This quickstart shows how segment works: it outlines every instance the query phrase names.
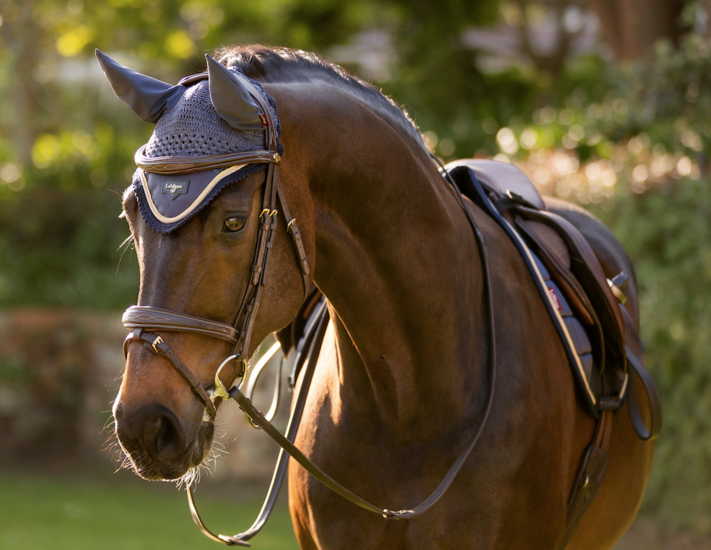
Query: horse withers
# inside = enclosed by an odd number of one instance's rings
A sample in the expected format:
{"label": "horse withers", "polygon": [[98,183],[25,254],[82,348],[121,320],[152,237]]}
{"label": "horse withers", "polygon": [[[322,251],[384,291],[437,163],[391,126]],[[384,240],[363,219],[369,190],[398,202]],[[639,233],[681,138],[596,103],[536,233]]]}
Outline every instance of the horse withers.
{"label": "horse withers", "polygon": [[[144,120],[156,123],[156,132],[136,156],[139,168],[122,201],[139,261],[141,281],[137,307],[128,310],[127,366],[114,408],[117,437],[136,472],[147,479],[189,479],[209,453],[219,401],[212,383],[219,365],[222,383],[230,387],[261,340],[292,322],[313,281],[327,298],[330,318],[295,442],[305,455],[336,481],[367,500],[397,510],[410,510],[432,494],[483,425],[481,436],[444,495],[427,512],[408,519],[390,520],[354,506],[313,478],[296,461],[289,464],[289,504],[297,539],[303,549],[366,548],[423,548],[558,549],[565,536],[568,504],[583,455],[596,432],[596,422],[578,398],[565,349],[522,257],[510,238],[479,204],[467,203],[470,220],[455,189],[444,180],[411,120],[378,90],[312,54],[282,49],[242,47],[222,51],[219,64],[208,59],[208,73],[188,77],[174,87],[123,68],[99,56],[114,90]],[[569,549],[610,549],[632,522],[641,501],[652,460],[653,444],[638,439],[626,414],[616,412],[607,435],[607,477],[568,545]],[[562,201],[548,205],[596,241],[595,250],[608,277],[634,271],[622,248],[601,223]],[[633,277],[626,290],[632,319],[638,324],[636,284]],[[638,388],[642,417],[649,419],[649,403]]]}

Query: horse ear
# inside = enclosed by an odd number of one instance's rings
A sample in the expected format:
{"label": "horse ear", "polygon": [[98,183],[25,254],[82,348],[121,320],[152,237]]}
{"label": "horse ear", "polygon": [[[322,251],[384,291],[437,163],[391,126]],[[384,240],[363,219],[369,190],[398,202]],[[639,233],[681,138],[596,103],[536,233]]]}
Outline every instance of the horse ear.
{"label": "horse ear", "polygon": [[164,112],[176,104],[185,91],[184,86],[172,86],[164,82],[136,72],[119,64],[101,52],[97,49],[95,53],[108,81],[117,95],[121,99],[144,121],[154,123],[162,116]]}
{"label": "horse ear", "polygon": [[220,117],[235,129],[246,130],[263,130],[263,125],[260,116],[260,110],[255,100],[241,82],[223,65],[215,60],[211,56],[206,55],[209,78],[209,87],[212,103]]}

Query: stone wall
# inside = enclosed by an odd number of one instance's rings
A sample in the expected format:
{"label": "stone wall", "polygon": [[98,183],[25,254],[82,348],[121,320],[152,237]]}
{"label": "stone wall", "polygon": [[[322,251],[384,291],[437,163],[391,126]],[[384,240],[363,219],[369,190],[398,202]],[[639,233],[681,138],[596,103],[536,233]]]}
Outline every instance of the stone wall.
{"label": "stone wall", "polygon": [[[113,452],[104,449],[110,434],[111,406],[119,388],[123,366],[122,343],[126,333],[120,323],[120,314],[101,314],[77,311],[32,309],[0,311],[0,460],[56,460],[80,456],[85,459],[109,462],[115,459]],[[223,403],[216,424],[216,438],[227,453],[218,458],[213,469],[215,477],[247,481],[262,480],[269,477],[277,454],[276,446],[262,432],[249,427],[235,403]],[[280,355],[276,354],[258,387],[255,402],[262,411],[267,409],[272,390],[273,373]],[[290,392],[282,391],[286,401],[281,408],[278,426],[285,426]]]}

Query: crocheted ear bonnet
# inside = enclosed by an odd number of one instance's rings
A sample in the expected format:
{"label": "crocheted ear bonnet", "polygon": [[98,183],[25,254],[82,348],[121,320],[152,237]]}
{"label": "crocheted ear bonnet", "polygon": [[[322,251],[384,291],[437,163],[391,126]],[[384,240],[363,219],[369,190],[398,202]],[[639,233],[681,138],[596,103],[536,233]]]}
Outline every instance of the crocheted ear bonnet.
{"label": "crocheted ear bonnet", "polygon": [[[155,129],[147,144],[140,148],[136,156],[154,161],[163,157],[204,157],[261,150],[265,150],[265,134],[269,131],[267,120],[273,121],[276,138],[282,134],[275,101],[257,81],[248,78],[238,69],[225,67],[208,57],[209,72],[184,78],[178,85],[173,86],[140,74],[118,64],[97,50],[97,56],[114,91],[144,120],[157,123]],[[132,184],[143,218],[151,228],[161,233],[167,233],[180,227],[205,207],[227,186],[267,167],[267,163],[250,163],[179,174],[154,173],[140,167],[134,173]],[[267,106],[270,116],[266,117],[259,105]],[[284,152],[281,144],[277,143],[278,153]]]}

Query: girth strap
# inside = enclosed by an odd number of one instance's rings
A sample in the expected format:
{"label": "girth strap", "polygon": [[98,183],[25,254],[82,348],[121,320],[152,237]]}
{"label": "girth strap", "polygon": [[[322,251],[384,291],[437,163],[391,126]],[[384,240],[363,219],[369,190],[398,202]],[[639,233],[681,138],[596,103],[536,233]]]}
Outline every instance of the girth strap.
{"label": "girth strap", "polygon": [[594,501],[602,486],[609,467],[609,446],[612,429],[613,411],[609,410],[603,410],[596,422],[595,431],[590,445],[585,449],[568,501],[566,522],[563,535],[557,550],[565,550],[575,534],[578,526],[585,513]]}

